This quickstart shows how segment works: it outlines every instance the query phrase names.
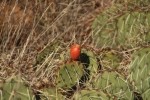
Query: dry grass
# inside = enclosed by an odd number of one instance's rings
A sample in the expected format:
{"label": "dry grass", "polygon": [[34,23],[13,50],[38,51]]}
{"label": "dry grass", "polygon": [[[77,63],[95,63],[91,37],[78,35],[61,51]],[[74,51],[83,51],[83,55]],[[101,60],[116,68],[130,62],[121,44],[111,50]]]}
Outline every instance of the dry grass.
{"label": "dry grass", "polygon": [[[104,9],[111,4],[111,0],[53,0],[45,0],[37,1],[39,0],[30,1],[26,0],[22,1],[14,0],[12,1],[8,0],[4,0],[0,2],[0,59],[0,78],[6,78],[14,74],[21,73],[24,78],[33,85],[35,83],[39,84],[38,82],[42,80],[45,76],[48,80],[55,79],[55,74],[58,68],[58,62],[62,62],[61,56],[67,57],[66,51],[68,51],[69,45],[75,42],[84,45],[88,44],[89,45],[93,43],[93,40],[91,30],[91,24],[95,17]],[[37,63],[36,59],[39,53],[40,53],[48,47],[49,47],[48,52],[49,53],[42,63],[38,64]],[[51,85],[53,85],[54,81],[53,80]]]}
{"label": "dry grass", "polygon": [[[19,74],[26,83],[31,86],[32,90],[36,89],[39,90],[44,87],[55,87],[57,82],[56,81],[60,67],[64,66],[69,60],[69,48],[71,44],[76,43],[80,44],[84,48],[83,51],[92,51],[95,58],[94,60],[98,66],[97,73],[93,74],[92,78],[101,76],[105,71],[114,71],[119,74],[123,76],[127,79],[129,76],[129,64],[132,63],[132,53],[142,47],[149,47],[150,45],[149,43],[142,42],[139,37],[139,35],[129,38],[129,43],[133,41],[134,43],[134,38],[140,39],[138,41],[144,43],[132,48],[123,47],[123,45],[119,45],[115,48],[109,47],[102,44],[104,46],[99,46],[99,42],[96,36],[101,30],[98,25],[98,29],[92,28],[93,22],[96,18],[102,12],[106,9],[112,7],[111,5],[115,5],[117,7],[121,5],[121,9],[115,11],[115,16],[111,16],[111,12],[107,11],[110,18],[107,22],[112,21],[112,19],[117,19],[125,13],[135,11],[149,13],[150,6],[146,3],[141,0],[77,0],[22,0],[2,0],[0,3],[0,67],[0,83],[3,79],[7,79],[11,76]],[[113,64],[112,63],[111,58],[105,60],[105,56],[107,56],[107,53],[111,53],[110,55],[117,57],[117,65],[120,68],[112,68]],[[66,89],[58,89],[58,92],[63,93]],[[113,40],[110,42],[115,42],[116,35],[113,34]],[[112,29],[111,28],[107,31],[111,33]],[[89,83],[94,80],[88,80]],[[102,20],[100,23],[104,21]],[[136,44],[138,44],[136,40]],[[105,66],[105,68],[101,67]],[[87,73],[86,71],[83,73]],[[106,23],[104,24],[110,24]]]}

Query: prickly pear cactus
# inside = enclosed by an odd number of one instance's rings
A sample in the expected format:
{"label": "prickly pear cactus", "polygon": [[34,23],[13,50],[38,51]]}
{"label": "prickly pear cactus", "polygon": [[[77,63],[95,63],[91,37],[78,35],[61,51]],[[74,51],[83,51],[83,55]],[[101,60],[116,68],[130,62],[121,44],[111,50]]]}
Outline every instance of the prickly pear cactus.
{"label": "prickly pear cactus", "polygon": [[116,36],[114,35],[117,35],[116,28],[117,30],[117,20],[116,22],[115,17],[110,18],[112,17],[110,16],[115,16],[117,15],[117,11],[119,11],[120,5],[115,5],[117,6],[113,6],[108,9],[107,10],[102,12],[95,20],[93,23],[93,30],[95,34],[95,37],[94,37],[96,41],[94,42],[96,42],[98,47],[111,47],[116,45],[115,40],[116,40]]}
{"label": "prickly pear cactus", "polygon": [[121,46],[123,44],[127,44],[125,45],[130,44],[132,46],[136,46],[138,44],[142,42],[149,42],[150,38],[149,26],[150,22],[150,17],[149,19],[150,14],[139,12],[130,12],[132,13],[127,13],[123,15],[123,16],[118,19],[117,28],[118,26],[118,37],[117,41],[119,45],[120,42]]}
{"label": "prickly pear cactus", "polygon": [[[89,61],[89,62],[87,66],[87,70],[86,74],[87,72],[89,76],[89,80],[91,80],[93,77],[94,76],[96,75],[98,71],[98,66],[99,68],[98,64],[95,54],[91,51],[83,51],[87,54]],[[84,65],[84,62],[83,63]]]}
{"label": "prickly pear cactus", "polygon": [[150,13],[138,12],[131,12],[125,11],[127,12],[121,12],[123,7],[114,5],[116,6],[114,6],[111,7],[98,16],[94,23],[93,24],[93,29],[95,33],[95,36],[97,44],[101,47],[114,47],[123,46],[127,48],[131,48],[136,46],[141,43],[148,42],[149,42],[150,38],[150,31],[149,33],[150,27],[149,28],[150,22]]}
{"label": "prickly pear cactus", "polygon": [[150,1],[148,0],[143,0],[145,1],[141,0],[128,0],[132,3],[140,6],[146,6],[150,4]]}
{"label": "prickly pear cactus", "polygon": [[132,100],[133,96],[132,98],[132,92],[130,90],[130,86],[125,78],[121,75],[116,72],[111,72],[105,71],[103,74],[98,77],[97,78],[95,81],[95,85],[94,83],[95,88],[101,89],[102,91],[106,91],[107,94],[110,94],[108,95],[112,98],[110,99],[115,99],[115,98],[123,100]]}
{"label": "prickly pear cactus", "polygon": [[68,89],[75,85],[76,84],[80,84],[78,83],[80,79],[84,72],[82,64],[80,64],[73,62],[74,63],[67,64],[62,67],[59,71],[58,73],[57,86],[59,88]]}
{"label": "prickly pear cactus", "polygon": [[143,48],[137,51],[133,54],[132,59],[133,59],[131,64],[130,65],[130,80],[132,83],[134,87],[134,91],[138,92],[142,96],[144,100],[148,100],[150,96],[150,60],[149,62],[150,56],[150,48]]}
{"label": "prickly pear cactus", "polygon": [[89,90],[83,89],[85,90],[77,91],[74,95],[74,97],[73,95],[74,100],[110,100],[108,96],[104,93],[102,91],[94,90]]}
{"label": "prickly pear cactus", "polygon": [[1,100],[33,100],[34,96],[29,88],[29,86],[28,88],[19,76],[13,76],[6,80],[4,80],[1,88],[1,94],[0,96]]}
{"label": "prickly pear cactus", "polygon": [[102,56],[101,59],[102,59],[101,63],[103,67],[106,67],[111,69],[115,69],[119,67],[121,62],[123,58],[122,55],[118,54],[117,52],[109,51],[108,52],[104,52],[101,56]]}
{"label": "prickly pear cactus", "polygon": [[49,87],[51,88],[44,88],[41,90],[39,90],[40,94],[39,95],[41,99],[42,100],[66,100],[65,97],[66,96],[64,96],[60,93],[58,92],[57,88]]}

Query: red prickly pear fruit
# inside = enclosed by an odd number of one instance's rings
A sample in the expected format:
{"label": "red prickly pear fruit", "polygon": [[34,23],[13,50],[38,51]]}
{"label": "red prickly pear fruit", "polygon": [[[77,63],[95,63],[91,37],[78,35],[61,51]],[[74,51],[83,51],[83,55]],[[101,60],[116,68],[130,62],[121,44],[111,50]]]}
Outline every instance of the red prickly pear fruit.
{"label": "red prickly pear fruit", "polygon": [[78,60],[81,53],[81,48],[79,44],[73,44],[70,49],[70,55],[71,59],[75,61]]}

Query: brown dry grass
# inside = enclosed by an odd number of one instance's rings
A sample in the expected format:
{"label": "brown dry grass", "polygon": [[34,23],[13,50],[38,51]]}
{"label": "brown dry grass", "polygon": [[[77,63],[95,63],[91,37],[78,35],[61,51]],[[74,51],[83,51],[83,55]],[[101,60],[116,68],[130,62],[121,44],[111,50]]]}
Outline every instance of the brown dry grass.
{"label": "brown dry grass", "polygon": [[[63,51],[67,52],[69,45],[75,42],[83,45],[87,44],[89,45],[93,43],[91,29],[92,22],[97,15],[98,14],[109,5],[111,5],[111,0],[53,0],[45,0],[37,1],[39,0],[30,1],[26,0],[22,1],[8,0],[2,0],[0,3],[0,61],[0,78],[6,78],[14,74],[20,73],[28,80],[33,84],[38,81],[45,77],[46,77],[50,80],[54,78],[55,74],[54,74],[57,69],[56,65],[60,60],[60,54],[62,53],[66,54]],[[37,69],[34,70],[37,55],[48,46],[52,47],[51,52],[41,65],[36,65]],[[48,63],[48,67],[43,66]]]}

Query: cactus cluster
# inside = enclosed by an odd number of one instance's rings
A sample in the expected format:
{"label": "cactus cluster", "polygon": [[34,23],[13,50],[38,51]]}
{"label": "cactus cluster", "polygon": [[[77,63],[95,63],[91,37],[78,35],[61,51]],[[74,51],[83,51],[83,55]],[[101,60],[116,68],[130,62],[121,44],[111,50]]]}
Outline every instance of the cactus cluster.
{"label": "cactus cluster", "polygon": [[[124,7],[120,7],[120,5],[118,6],[113,6],[108,9],[105,11],[99,16],[98,16],[93,25],[97,42],[98,43],[100,47],[112,47],[123,46],[127,48],[132,48],[137,46],[143,42],[149,42],[150,40],[150,31],[149,33],[150,27],[149,29],[150,21],[150,13],[137,11],[129,12],[131,11],[122,12],[121,14],[119,13],[122,8]],[[115,11],[112,11],[112,9],[115,9]]]}
{"label": "cactus cluster", "polygon": [[[120,5],[116,5],[111,7],[98,16],[93,25],[95,33],[96,42],[98,45],[98,47],[110,47],[116,49],[118,49],[118,47],[122,47],[124,49],[128,51],[128,49],[132,49],[135,51],[130,52],[131,59],[131,63],[128,63],[128,66],[126,66],[129,72],[127,76],[120,73],[113,69],[118,69],[123,58],[124,57],[118,54],[119,53],[115,54],[114,52],[105,52],[98,57],[101,57],[101,63],[103,67],[111,67],[109,68],[113,70],[112,71],[105,69],[99,77],[94,79],[96,84],[94,84],[94,87],[98,88],[110,94],[111,100],[112,98],[123,99],[127,99],[131,100],[135,99],[139,99],[141,98],[145,100],[148,100],[149,96],[149,91],[150,87],[149,80],[149,62],[148,60],[150,57],[149,55],[150,49],[142,45],[149,45],[150,37],[149,27],[150,23],[150,13],[146,12],[136,11],[125,11],[121,13],[118,13],[124,8]],[[138,48],[139,46],[140,50],[135,50],[133,49]]]}
{"label": "cactus cluster", "polygon": [[[49,87],[45,87],[41,89],[36,90],[36,94],[32,91],[31,87],[25,85],[24,81],[22,80],[20,76],[14,76],[5,80],[0,80],[0,100],[15,100],[19,99],[24,100],[31,100],[35,98],[39,98],[42,100],[65,100],[69,99],[76,100],[133,100],[148,100],[150,97],[150,61],[149,63],[150,55],[150,50],[149,46],[150,38],[150,14],[148,11],[132,10],[130,12],[130,7],[127,9],[120,4],[115,4],[110,7],[104,11],[97,17],[93,23],[93,36],[95,44],[97,44],[97,49],[98,47],[103,48],[108,47],[112,50],[100,52],[95,52],[88,50],[82,50],[81,54],[78,61],[74,61],[70,63],[64,63],[59,67],[55,73],[56,79],[55,86]],[[42,64],[46,57],[55,47],[47,47],[39,54],[37,58],[37,62],[35,66],[38,64]],[[125,65],[121,64],[124,60],[126,55],[130,61]],[[60,55],[60,59],[65,60],[64,55]],[[97,61],[97,58],[101,60]],[[49,62],[47,61],[45,65]],[[148,0],[145,2],[149,2]],[[46,68],[50,66],[44,67]]]}

